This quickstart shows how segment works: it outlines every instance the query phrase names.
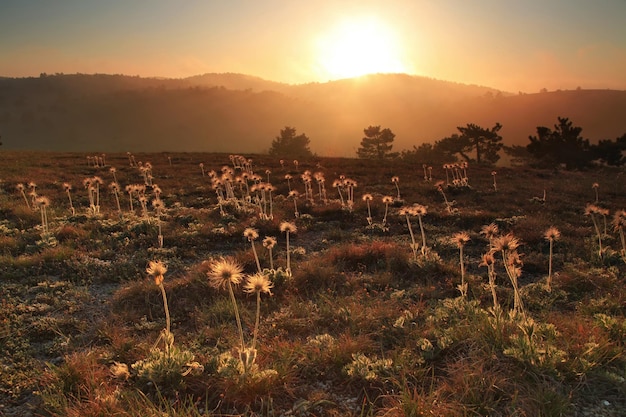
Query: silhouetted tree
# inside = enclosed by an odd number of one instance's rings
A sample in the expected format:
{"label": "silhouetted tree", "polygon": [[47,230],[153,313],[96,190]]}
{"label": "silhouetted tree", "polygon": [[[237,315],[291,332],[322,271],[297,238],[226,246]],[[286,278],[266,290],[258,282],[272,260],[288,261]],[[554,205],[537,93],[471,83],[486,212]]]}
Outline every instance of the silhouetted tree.
{"label": "silhouetted tree", "polygon": [[403,160],[418,164],[440,164],[449,162],[451,158],[450,155],[441,148],[430,143],[424,143],[416,147],[414,145],[412,150],[403,150],[400,156]]}
{"label": "silhouetted tree", "polygon": [[582,168],[590,164],[594,157],[591,147],[588,140],[581,137],[582,128],[573,126],[573,123],[567,118],[558,117],[558,124],[554,124],[554,130],[541,126],[537,127],[537,136],[529,136],[530,142],[527,146],[528,152],[538,159],[542,166],[546,166],[560,164],[565,164],[566,169],[571,169]]}
{"label": "silhouetted tree", "polygon": [[[502,139],[498,132],[503,127],[497,122],[492,129],[484,128],[474,124],[468,124],[464,127],[457,127],[460,133],[440,140],[435,143],[435,148],[452,156],[458,153],[467,161],[475,161],[478,163],[484,163],[495,164],[500,158],[498,151],[503,148]],[[472,159],[468,154],[475,151],[476,159]]]}
{"label": "silhouetted tree", "polygon": [[314,156],[313,155],[309,147],[310,139],[304,134],[296,135],[296,129],[292,127],[287,126],[280,131],[280,136],[278,136],[273,140],[268,155],[277,156],[297,157],[301,158]]}
{"label": "silhouetted tree", "polygon": [[390,129],[386,128],[381,130],[381,126],[370,126],[364,130],[365,137],[361,141],[360,147],[357,151],[358,158],[383,160],[389,158],[394,158],[398,156],[398,152],[391,152],[392,146],[395,136]]}
{"label": "silhouetted tree", "polygon": [[596,146],[592,145],[592,151],[595,158],[608,165],[615,166],[621,166],[626,164],[626,157],[624,154],[626,151],[626,133],[614,141],[608,140],[600,140]]}

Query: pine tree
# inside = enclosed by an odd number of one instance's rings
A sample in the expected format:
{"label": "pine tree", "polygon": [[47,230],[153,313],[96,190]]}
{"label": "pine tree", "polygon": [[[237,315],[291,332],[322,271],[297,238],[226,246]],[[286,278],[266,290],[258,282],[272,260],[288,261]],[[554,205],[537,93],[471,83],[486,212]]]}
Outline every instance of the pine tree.
{"label": "pine tree", "polygon": [[398,156],[398,152],[390,152],[393,146],[392,144],[395,138],[395,134],[390,129],[386,128],[381,130],[381,126],[370,126],[364,130],[365,137],[361,141],[360,147],[357,151],[358,157],[364,159],[373,159],[382,160],[390,158],[394,158]]}

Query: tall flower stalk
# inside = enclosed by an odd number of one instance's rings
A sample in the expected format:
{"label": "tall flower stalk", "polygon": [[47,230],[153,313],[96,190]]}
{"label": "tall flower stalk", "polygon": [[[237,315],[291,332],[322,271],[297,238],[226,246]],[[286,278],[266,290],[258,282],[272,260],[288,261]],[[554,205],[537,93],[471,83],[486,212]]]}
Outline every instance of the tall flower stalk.
{"label": "tall flower stalk", "polygon": [[411,223],[410,218],[411,215],[415,215],[411,208],[407,207],[404,207],[399,210],[399,214],[402,216],[405,216],[407,224],[408,229],[410,234],[411,242],[410,246],[413,254],[414,260],[418,259],[417,258],[417,252],[418,244],[416,243]]}
{"label": "tall flower stalk", "polygon": [[427,207],[420,204],[414,204],[413,209],[415,214],[418,218],[419,225],[422,238],[422,246],[421,250],[423,255],[425,255],[427,249],[425,232],[423,224],[422,217],[427,214]]}
{"label": "tall flower stalk", "polygon": [[365,201],[367,206],[368,215],[367,220],[369,225],[371,226],[372,224],[372,219],[370,203],[373,199],[373,197],[371,194],[367,193],[362,196],[363,201]]}
{"label": "tall flower stalk", "polygon": [[387,217],[388,213],[389,205],[393,203],[393,197],[389,196],[384,196],[382,199],[383,204],[385,204],[385,210],[382,222],[383,226],[386,225],[387,221]]}
{"label": "tall flower stalk", "polygon": [[255,323],[251,348],[254,352],[256,349],[256,345],[257,341],[260,318],[261,292],[271,295],[271,288],[273,288],[273,284],[265,274],[258,273],[253,275],[249,276],[244,286],[244,292],[256,295],[256,310]]}
{"label": "tall flower stalk", "polygon": [[64,190],[68,196],[69,204],[70,211],[72,215],[75,215],[75,208],[74,208],[71,196],[71,191],[72,187],[71,184],[67,183],[64,183],[63,186]]}
{"label": "tall flower stalk", "polygon": [[600,214],[602,210],[601,208],[595,205],[591,204],[587,204],[585,211],[585,215],[589,215],[591,217],[598,240],[598,257],[602,258],[603,249],[602,242],[602,234],[601,234],[596,216]]}
{"label": "tall flower stalk", "polygon": [[280,225],[280,231],[286,233],[286,271],[289,276],[292,276],[291,266],[290,261],[290,234],[296,232],[297,228],[295,224],[291,222],[282,222]]}
{"label": "tall flower stalk", "polygon": [[167,298],[165,289],[163,285],[164,275],[167,271],[167,267],[160,261],[150,261],[146,270],[147,274],[155,279],[155,283],[160,289],[164,305],[164,309],[166,318],[166,325],[164,333],[165,341],[164,339],[165,351],[168,353],[173,344],[173,337],[171,331],[171,321]]}
{"label": "tall flower stalk", "polygon": [[46,197],[42,196],[38,196],[35,202],[36,206],[40,208],[41,215],[43,234],[47,234],[49,232],[48,223],[47,208],[50,204],[50,200]]}
{"label": "tall flower stalk", "polygon": [[401,198],[399,187],[399,178],[398,176],[394,176],[391,178],[391,182],[395,185],[397,192],[397,199],[400,200]]}
{"label": "tall flower stalk", "polygon": [[509,234],[499,237],[494,240],[494,250],[495,250],[501,253],[506,273],[511,281],[514,292],[514,311],[523,315],[524,313],[524,308],[519,289],[518,279],[521,274],[521,260],[517,251],[518,246],[519,248],[519,240],[509,233]]}
{"label": "tall flower stalk", "polygon": [[265,238],[262,243],[264,247],[268,250],[268,254],[270,265],[270,269],[272,270],[274,269],[273,258],[273,248],[277,243],[276,239],[273,237],[265,237]]}
{"label": "tall flower stalk", "polygon": [[559,240],[561,236],[560,231],[555,227],[551,227],[546,230],[544,234],[544,238],[549,241],[549,272],[546,284],[546,288],[549,293],[551,290],[552,277],[553,265],[553,247],[554,241]]}
{"label": "tall flower stalk", "polygon": [[495,258],[492,250],[482,255],[482,261],[478,266],[486,266],[488,269],[488,281],[490,290],[491,290],[494,307],[494,309],[499,307],[497,298],[496,287],[495,278],[496,280],[495,265]]}
{"label": "tall flower stalk", "polygon": [[28,199],[25,192],[25,188],[24,184],[20,183],[16,185],[16,189],[19,191],[22,196],[28,209],[31,209],[31,207]]}
{"label": "tall flower stalk", "polygon": [[297,200],[299,195],[298,191],[294,190],[293,190],[289,192],[288,196],[293,199],[294,205],[294,217],[297,218],[299,217],[298,207],[297,204]]}
{"label": "tall flower stalk", "polygon": [[460,270],[461,274],[461,283],[459,289],[463,298],[467,296],[468,285],[465,281],[465,270],[463,253],[463,249],[465,245],[469,242],[470,238],[469,234],[465,232],[458,232],[452,236],[452,241],[456,244],[459,249]]}
{"label": "tall flower stalk", "polygon": [[164,202],[158,197],[152,201],[153,208],[155,209],[158,232],[158,242],[159,248],[163,248],[164,240],[163,242],[162,227],[161,216],[165,206]]}
{"label": "tall flower stalk", "polygon": [[209,280],[209,284],[216,289],[226,289],[228,290],[232,305],[239,334],[240,352],[244,352],[245,346],[241,321],[239,311],[234,293],[233,286],[240,284],[243,278],[242,274],[243,270],[242,266],[230,259],[223,258],[212,264],[210,269],[207,273]]}
{"label": "tall flower stalk", "polygon": [[243,233],[244,237],[246,237],[249,242],[250,242],[255,260],[257,267],[258,272],[261,273],[261,268],[259,259],[255,246],[254,242],[259,236],[258,232],[256,229],[252,228],[246,228]]}

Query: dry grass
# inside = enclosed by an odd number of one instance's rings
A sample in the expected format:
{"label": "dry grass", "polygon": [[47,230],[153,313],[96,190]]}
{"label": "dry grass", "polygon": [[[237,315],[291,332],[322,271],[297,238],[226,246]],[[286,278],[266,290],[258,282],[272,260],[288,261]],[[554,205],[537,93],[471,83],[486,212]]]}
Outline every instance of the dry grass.
{"label": "dry grass", "polygon": [[[615,416],[626,409],[626,350],[625,265],[619,253],[620,242],[609,226],[602,242],[607,248],[599,258],[594,228],[583,208],[595,199],[592,183],[600,183],[600,205],[612,212],[626,208],[626,190],[618,170],[600,169],[584,172],[498,167],[498,191],[493,190],[492,167],[469,166],[469,186],[444,188],[454,210],[450,213],[434,183],[445,178],[443,167],[433,167],[433,182],[423,180],[419,168],[403,162],[386,165],[357,160],[330,158],[300,162],[298,170],[266,156],[252,155],[254,171],[265,181],[267,168],[276,189],[272,219],[262,219],[259,207],[242,201],[225,203],[222,216],[208,175],[202,176],[198,164],[221,175],[222,167],[231,163],[228,154],[135,154],[136,161],[150,162],[166,209],[161,217],[164,245],[161,249],[151,206],[144,218],[135,200],[135,213],[129,213],[128,194],[121,194],[122,218],[118,215],[114,196],[103,190],[100,215],[88,213],[89,198],[81,180],[98,175],[107,183],[113,180],[109,167],[115,167],[119,185],[141,184],[144,179],[125,154],[107,155],[107,167],[88,167],[83,154],[2,153],[9,163],[0,167],[0,298],[4,315],[0,317],[0,347],[4,352],[0,376],[0,414],[30,411],[44,415],[218,415],[369,415],[373,416],[570,415],[576,405],[608,401]],[[259,242],[267,235],[275,238],[272,296],[262,296],[258,348],[253,365],[243,374],[239,369],[238,334],[229,297],[208,285],[209,261],[231,255],[249,275],[258,270],[249,242],[242,233],[247,227],[258,230],[257,250],[261,268],[270,268],[266,250]],[[148,357],[165,324],[161,293],[144,271],[150,260],[161,260],[169,267],[165,283],[176,346],[192,355],[203,370],[169,369],[179,376],[175,386],[159,386],[139,377],[131,365]],[[496,290],[501,309],[493,310],[486,268],[478,266],[489,244],[478,232],[491,222],[520,239],[521,274],[519,281],[528,317],[510,316],[514,294],[500,258],[496,261]],[[379,225],[385,210],[380,197],[397,193],[391,177],[398,176],[403,203],[429,206],[423,221],[429,250],[413,256],[405,217],[398,214],[400,205],[391,205],[385,228]],[[42,236],[40,213],[27,208],[15,185],[32,181],[52,201],[48,212],[51,236]],[[320,203],[314,183],[315,202],[304,201],[304,185],[298,176],[306,170],[324,173],[330,202]],[[234,287],[245,339],[251,339],[256,317],[256,299]],[[343,208],[330,184],[342,174],[357,181],[354,208]],[[459,250],[449,239],[463,230],[472,238],[463,248],[467,299],[459,298]],[[549,247],[542,234],[551,225],[563,234],[554,246],[552,291],[546,291]],[[294,221],[298,232],[290,235],[291,277],[286,272],[286,242],[280,224]],[[298,219],[283,175],[292,174],[291,187],[300,192]],[[110,371],[115,362],[129,366],[129,377],[117,378]],[[70,214],[63,182],[71,182],[75,216]],[[371,193],[372,226],[368,225],[364,193]]]}

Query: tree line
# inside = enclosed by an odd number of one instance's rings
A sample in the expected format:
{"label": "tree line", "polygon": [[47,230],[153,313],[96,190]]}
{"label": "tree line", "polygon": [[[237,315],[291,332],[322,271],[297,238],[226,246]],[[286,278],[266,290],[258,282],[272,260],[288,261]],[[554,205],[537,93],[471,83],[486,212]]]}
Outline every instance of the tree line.
{"label": "tree line", "polygon": [[[369,126],[363,130],[364,135],[356,153],[359,158],[377,160],[381,161],[399,158],[406,160],[432,164],[460,160],[493,166],[501,157],[500,150],[505,152],[514,159],[523,160],[534,166],[543,167],[563,166],[567,169],[581,169],[598,162],[606,165],[619,166],[626,164],[626,133],[614,140],[604,139],[595,144],[582,137],[582,128],[574,125],[567,117],[557,117],[558,122],[552,128],[537,126],[535,135],[529,135],[529,145],[506,147],[502,142],[502,137],[499,133],[503,125],[496,123],[493,127],[485,128],[472,123],[457,127],[458,131],[433,143],[425,143],[400,153],[392,151],[395,135],[390,129],[379,126]],[[302,158],[315,156],[310,149],[310,140],[304,133],[298,134],[295,128],[286,126],[272,142],[269,151],[269,155]]]}

